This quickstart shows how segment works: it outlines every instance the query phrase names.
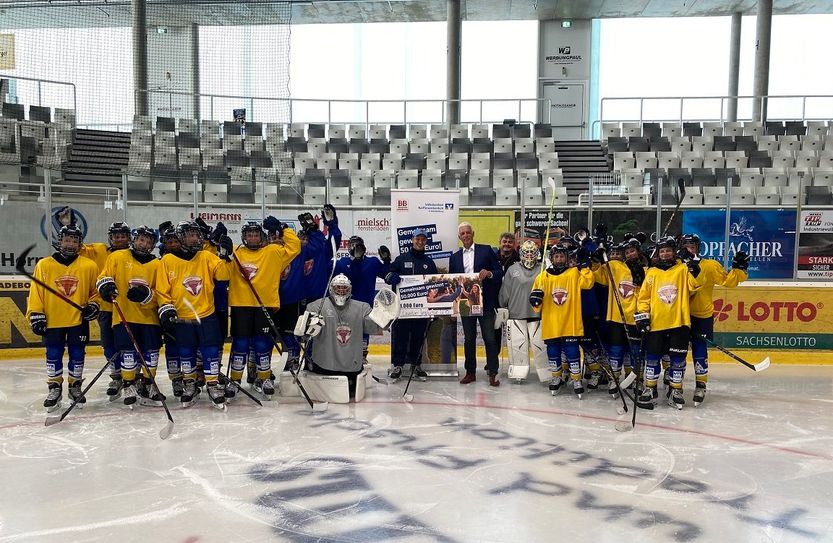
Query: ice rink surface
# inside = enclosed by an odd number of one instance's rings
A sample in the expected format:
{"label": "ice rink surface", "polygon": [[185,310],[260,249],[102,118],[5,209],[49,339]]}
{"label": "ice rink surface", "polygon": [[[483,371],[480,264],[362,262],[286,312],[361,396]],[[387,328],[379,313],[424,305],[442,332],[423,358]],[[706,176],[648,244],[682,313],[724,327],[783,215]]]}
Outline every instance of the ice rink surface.
{"label": "ice rink surface", "polygon": [[[87,406],[52,427],[44,427],[45,370],[41,361],[3,361],[0,376],[0,541],[73,542],[379,541],[534,542],[556,541],[637,542],[833,542],[833,370],[822,367],[774,366],[758,375],[739,365],[714,365],[706,403],[695,409],[691,403],[692,375],[687,375],[686,408],[678,412],[663,402],[652,412],[640,410],[634,431],[616,432],[617,404],[603,391],[589,392],[581,401],[565,391],[554,398],[537,380],[518,385],[503,378],[500,388],[490,388],[483,372],[468,387],[448,378],[412,383],[413,403],[402,401],[405,380],[389,385],[375,384],[361,404],[331,405],[324,413],[313,413],[300,398],[279,398],[261,408],[239,396],[225,413],[210,407],[205,397],[186,411],[169,395],[176,428],[165,442],[157,436],[166,421],[163,409],[107,403],[104,378],[94,386]],[[94,356],[87,363],[87,377],[93,377],[103,360]],[[375,362],[375,374],[385,375],[381,358]],[[163,374],[161,388],[168,395],[171,387]]]}

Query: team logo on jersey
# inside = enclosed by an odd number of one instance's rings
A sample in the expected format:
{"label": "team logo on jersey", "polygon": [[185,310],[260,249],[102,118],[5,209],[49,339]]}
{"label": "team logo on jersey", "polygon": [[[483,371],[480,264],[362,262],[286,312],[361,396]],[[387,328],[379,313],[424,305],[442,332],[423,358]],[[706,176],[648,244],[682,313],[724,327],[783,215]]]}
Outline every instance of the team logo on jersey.
{"label": "team logo on jersey", "polygon": [[313,270],[314,264],[314,259],[309,259],[304,262],[304,275],[307,276],[311,274]]}
{"label": "team logo on jersey", "polygon": [[678,294],[678,288],[674,285],[666,285],[659,288],[657,292],[660,299],[665,303],[669,305],[673,303],[676,299]]}
{"label": "team logo on jersey", "polygon": [[203,287],[203,281],[201,277],[195,276],[190,276],[183,279],[182,284],[185,290],[193,296],[197,296],[201,291]]}
{"label": "team logo on jersey", "polygon": [[289,265],[282,270],[280,278],[282,281],[287,279],[289,275],[291,269]]}
{"label": "team logo on jersey", "polygon": [[248,280],[253,280],[257,273],[258,269],[256,265],[250,263],[242,264],[242,268],[245,276]]}
{"label": "team logo on jersey", "polygon": [[336,338],[339,344],[343,345],[348,343],[350,339],[352,334],[352,330],[347,324],[341,324],[336,327]]}
{"label": "team logo on jersey", "polygon": [[551,293],[553,301],[556,305],[560,306],[566,303],[568,299],[568,290],[561,288],[554,288]]}
{"label": "team logo on jersey", "polygon": [[635,291],[635,287],[632,281],[622,280],[624,281],[620,281],[618,288],[620,294],[622,298],[629,298],[633,296]]}
{"label": "team logo on jersey", "polygon": [[79,281],[76,277],[68,275],[62,275],[55,279],[54,282],[62,293],[70,298],[76,291],[78,286]]}

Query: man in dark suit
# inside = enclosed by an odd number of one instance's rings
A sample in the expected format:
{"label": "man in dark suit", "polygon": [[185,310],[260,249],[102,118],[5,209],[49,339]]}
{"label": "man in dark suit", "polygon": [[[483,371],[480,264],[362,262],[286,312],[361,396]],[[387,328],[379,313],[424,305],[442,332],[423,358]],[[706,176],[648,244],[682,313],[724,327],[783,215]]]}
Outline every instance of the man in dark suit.
{"label": "man in dark suit", "polygon": [[464,247],[451,255],[449,262],[449,273],[477,273],[483,285],[483,316],[468,316],[461,317],[464,331],[465,375],[460,384],[467,384],[476,380],[476,327],[479,322],[486,352],[487,370],[491,386],[499,386],[500,382],[497,378],[499,367],[499,350],[494,331],[495,311],[502,272],[502,267],[493,249],[488,245],[474,243],[474,231],[470,223],[464,222],[458,226],[458,236]]}

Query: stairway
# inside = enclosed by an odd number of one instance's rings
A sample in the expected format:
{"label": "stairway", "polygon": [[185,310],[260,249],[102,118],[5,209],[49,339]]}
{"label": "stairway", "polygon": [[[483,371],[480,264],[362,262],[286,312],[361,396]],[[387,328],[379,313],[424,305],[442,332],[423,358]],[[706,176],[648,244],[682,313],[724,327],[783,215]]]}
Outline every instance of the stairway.
{"label": "stairway", "polygon": [[67,166],[64,172],[64,183],[73,185],[102,184],[120,187],[122,182],[121,173],[128,165],[131,136],[130,132],[117,132],[98,130],[76,129],[73,134],[73,140],[68,156]]}
{"label": "stairway", "polygon": [[595,175],[608,175],[612,172],[605,152],[599,140],[579,140],[577,141],[555,141],[555,150],[558,154],[559,168],[563,171],[564,185],[567,189],[569,205],[573,205],[578,203],[579,194],[588,192],[588,176]]}

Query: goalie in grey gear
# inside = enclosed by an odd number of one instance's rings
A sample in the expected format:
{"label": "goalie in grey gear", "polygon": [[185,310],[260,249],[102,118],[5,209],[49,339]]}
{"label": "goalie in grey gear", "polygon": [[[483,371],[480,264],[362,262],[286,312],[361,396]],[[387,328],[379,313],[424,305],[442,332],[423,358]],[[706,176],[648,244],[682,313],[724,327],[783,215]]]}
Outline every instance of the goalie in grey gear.
{"label": "goalie in grey gear", "polygon": [[381,332],[384,328],[371,319],[371,308],[369,304],[351,298],[352,288],[350,280],[343,274],[337,274],[330,282],[327,297],[312,302],[307,305],[309,311],[316,311],[324,325],[313,326],[312,337],[312,353],[307,368],[310,372],[326,375],[340,375],[347,376],[351,398],[355,396],[357,376],[363,371],[363,334],[373,334]]}
{"label": "goalie in grey gear", "polygon": [[[507,345],[510,364],[508,371],[509,379],[524,380],[528,375],[530,363],[530,349],[535,367],[546,374],[545,380],[549,378],[548,360],[545,343],[542,338],[540,314],[533,311],[528,301],[534,280],[538,274],[540,252],[536,243],[527,239],[520,248],[520,261],[511,265],[505,273],[499,295],[498,321],[501,321],[501,311],[506,319],[507,329]],[[496,328],[500,325],[496,322]]]}

